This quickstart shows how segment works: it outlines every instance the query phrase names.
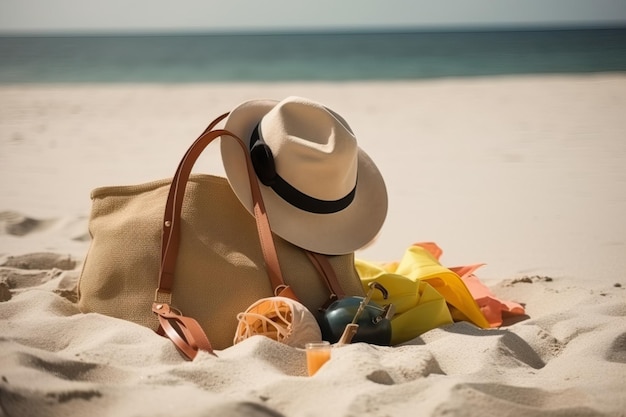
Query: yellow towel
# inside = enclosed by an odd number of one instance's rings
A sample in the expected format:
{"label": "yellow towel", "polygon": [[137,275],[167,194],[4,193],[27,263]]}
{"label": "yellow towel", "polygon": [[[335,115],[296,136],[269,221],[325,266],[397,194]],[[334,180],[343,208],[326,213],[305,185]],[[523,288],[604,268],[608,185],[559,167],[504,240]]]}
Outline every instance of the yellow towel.
{"label": "yellow towel", "polygon": [[355,262],[364,290],[368,291],[370,282],[377,281],[389,291],[389,298],[385,301],[380,293],[376,293],[372,300],[380,304],[394,303],[397,313],[392,319],[392,344],[397,344],[411,339],[428,330],[457,321],[469,321],[482,328],[490,328],[489,324],[469,290],[458,274],[440,264],[436,256],[439,249],[435,244],[416,244],[408,248],[400,262],[385,264],[374,263],[358,259]]}

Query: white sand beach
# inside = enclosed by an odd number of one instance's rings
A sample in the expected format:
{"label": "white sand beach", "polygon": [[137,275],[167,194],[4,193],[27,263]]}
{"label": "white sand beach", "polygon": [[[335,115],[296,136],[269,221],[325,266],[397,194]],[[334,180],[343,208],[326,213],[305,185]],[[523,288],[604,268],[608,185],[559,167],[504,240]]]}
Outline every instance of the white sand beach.
{"label": "white sand beach", "polygon": [[[222,84],[0,85],[0,416],[415,416],[626,416],[626,74],[592,74],[588,75],[470,78],[404,82]],[[382,347],[358,343],[333,350],[333,357],[314,377],[307,377],[303,351],[257,336],[218,353],[218,358],[202,352],[193,362],[185,361],[170,341],[139,325],[93,313],[81,314],[76,305],[76,284],[90,241],[87,229],[91,189],[101,186],[135,184],[172,176],[185,150],[212,119],[246,100],[258,98],[280,99],[294,94],[325,103],[349,121],[362,148],[374,159],[388,184],[389,214],[378,240],[356,254],[361,259],[384,262],[398,260],[408,246],[417,241],[435,241],[443,250],[442,264],[449,266],[485,263],[475,274],[500,298],[523,304],[527,316],[511,318],[499,329],[482,330],[464,321],[430,331],[401,346]],[[195,171],[223,175],[218,146],[210,145]]]}

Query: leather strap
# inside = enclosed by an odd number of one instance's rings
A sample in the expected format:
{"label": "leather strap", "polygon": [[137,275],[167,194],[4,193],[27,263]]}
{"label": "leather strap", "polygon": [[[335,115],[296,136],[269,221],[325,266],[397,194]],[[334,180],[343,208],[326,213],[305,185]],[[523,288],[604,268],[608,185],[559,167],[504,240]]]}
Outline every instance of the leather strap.
{"label": "leather strap", "polygon": [[[188,359],[194,359],[200,349],[216,355],[204,331],[195,319],[183,315],[171,307],[171,295],[180,241],[180,226],[183,200],[186,186],[194,164],[204,149],[213,141],[219,137],[225,138],[229,136],[239,144],[245,156],[258,234],[269,279],[275,294],[298,300],[292,290],[284,282],[268,218],[255,172],[245,143],[231,132],[221,129],[214,129],[219,122],[227,117],[229,113],[225,113],[214,120],[190,147],[181,160],[171,184],[164,213],[159,279],[152,310],[158,317],[160,325],[159,334],[166,335]],[[326,257],[316,253],[305,251],[313,264],[331,292],[331,300],[335,297],[343,298],[345,294],[338,281],[334,270]]]}
{"label": "leather strap", "polygon": [[[208,133],[221,121],[228,116],[229,113],[224,113],[211,122],[199,137]],[[172,184],[178,183],[179,178],[183,161],[187,158],[191,150],[191,146],[186,152],[178,166],[175,175],[172,180]],[[171,219],[173,215],[172,212],[174,205],[166,204],[164,219]],[[162,259],[165,257],[166,247],[164,243],[164,239],[165,233],[162,236]],[[168,203],[171,196],[171,188],[170,190],[170,194],[168,197]]]}
{"label": "leather strap", "polygon": [[171,185],[165,210],[162,239],[162,259],[158,292],[171,293],[180,240],[180,220],[186,184],[189,178],[193,165],[202,152],[212,141],[221,136],[230,136],[240,145],[246,158],[246,162],[254,207],[254,211],[260,242],[272,288],[276,289],[285,285],[275,247],[269,222],[257,180],[245,144],[231,132],[219,129],[215,130],[209,130],[229,114],[226,113],[215,120],[190,147],[180,163]]}
{"label": "leather strap", "polygon": [[[188,359],[193,360],[197,354],[199,350],[204,350],[216,356],[210,343],[205,333],[196,320],[185,316],[173,310],[169,304],[154,302],[151,310],[158,316],[160,327],[158,331],[159,334],[167,336],[175,345]],[[177,329],[184,333],[182,337]]]}
{"label": "leather strap", "polygon": [[212,129],[229,114],[227,113],[215,119],[191,146],[181,160],[171,184],[165,209],[163,225],[160,277],[152,310],[158,317],[160,325],[159,332],[169,337],[172,341],[187,358],[194,359],[199,349],[215,354],[205,333],[196,320],[176,312],[170,305],[174,276],[180,241],[180,223],[185,189],[194,164],[204,149],[216,138],[229,136],[240,145],[245,155],[254,208],[254,213],[261,246],[272,288],[281,295],[295,297],[293,293],[284,283],[267,215],[258,183],[245,144],[235,135],[228,131],[219,129]]}
{"label": "leather strap", "polygon": [[326,256],[318,253],[305,250],[305,252],[311,262],[316,269],[318,273],[324,280],[330,292],[330,299],[334,301],[336,299],[345,297],[346,295],[338,280],[334,269]]}

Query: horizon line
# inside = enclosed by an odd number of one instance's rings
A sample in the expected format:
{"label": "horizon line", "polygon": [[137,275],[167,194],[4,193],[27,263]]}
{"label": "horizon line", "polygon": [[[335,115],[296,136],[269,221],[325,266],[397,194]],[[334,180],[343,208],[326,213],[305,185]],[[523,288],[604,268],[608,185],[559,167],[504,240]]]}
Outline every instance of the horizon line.
{"label": "horizon line", "polygon": [[6,31],[0,28],[0,37],[68,37],[81,36],[85,37],[164,36],[207,36],[268,35],[272,36],[293,35],[335,35],[350,34],[357,35],[380,34],[425,33],[464,33],[497,32],[513,32],[591,30],[626,30],[626,22],[608,22],[603,24],[593,23],[583,23],[555,24],[545,23],[523,24],[488,24],[454,25],[387,26],[374,26],[312,27],[300,28],[224,28],[212,29],[202,28],[136,29],[89,29],[21,30],[12,30]]}

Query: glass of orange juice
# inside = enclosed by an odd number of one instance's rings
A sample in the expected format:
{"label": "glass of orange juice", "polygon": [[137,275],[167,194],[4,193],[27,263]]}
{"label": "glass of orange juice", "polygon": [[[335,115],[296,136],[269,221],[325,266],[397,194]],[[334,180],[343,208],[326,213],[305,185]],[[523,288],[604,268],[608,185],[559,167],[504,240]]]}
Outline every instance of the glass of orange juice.
{"label": "glass of orange juice", "polygon": [[331,355],[331,344],[327,341],[323,341],[319,342],[305,343],[305,347],[307,362],[307,368],[309,376],[313,375],[318,371],[320,367],[330,359]]}

